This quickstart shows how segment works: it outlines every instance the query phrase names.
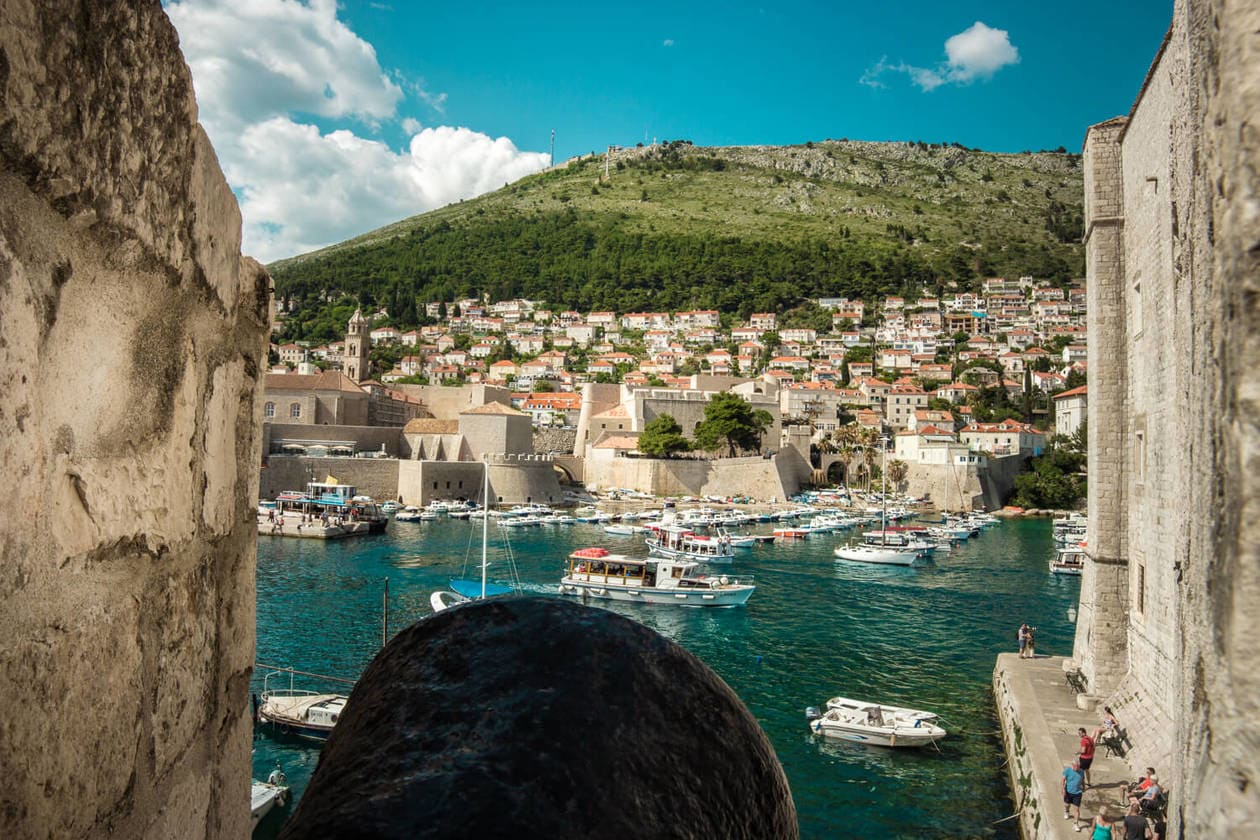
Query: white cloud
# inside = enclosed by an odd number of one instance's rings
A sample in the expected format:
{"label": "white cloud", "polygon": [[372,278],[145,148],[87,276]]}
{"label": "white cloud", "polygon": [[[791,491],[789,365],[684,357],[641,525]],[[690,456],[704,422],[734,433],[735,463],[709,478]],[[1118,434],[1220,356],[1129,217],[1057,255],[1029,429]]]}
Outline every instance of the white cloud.
{"label": "white cloud", "polygon": [[407,151],[398,154],[381,141],[365,139],[343,129],[322,134],[317,127],[279,117],[249,127],[240,138],[239,156],[225,169],[230,183],[239,184],[246,250],[264,262],[311,250],[418,213],[498,188],[548,165],[548,154],[519,151],[508,138],[494,138],[468,129],[445,126],[422,129],[412,137]]}
{"label": "white cloud", "polygon": [[1018,50],[1010,41],[1008,31],[992,28],[978,21],[969,28],[948,38],[945,43],[946,60],[933,68],[914,66],[903,61],[895,64],[889,63],[886,55],[864,72],[858,83],[879,89],[887,86],[883,76],[888,73],[903,73],[909,76],[912,82],[927,93],[945,84],[965,85],[977,79],[990,79],[1000,68],[1020,62]]}
{"label": "white cloud", "polygon": [[977,78],[990,78],[1002,67],[1020,62],[1018,50],[1010,43],[1008,31],[988,27],[984,23],[977,21],[968,29],[949,38],[945,44],[949,70],[949,80],[964,83]]}
{"label": "white cloud", "polygon": [[[425,128],[415,117],[399,117],[398,107],[411,96],[441,115],[447,96],[381,68],[374,48],[337,19],[336,0],[249,0],[177,0],[165,9],[180,32],[182,50],[193,72],[201,119],[213,142],[228,181],[239,196],[244,223],[243,250],[266,262],[334,243],[379,226],[493,189],[547,166],[547,154],[519,151],[508,138],[495,139],[466,128]],[[385,123],[396,123],[411,137],[407,148],[398,152],[371,136]]]}

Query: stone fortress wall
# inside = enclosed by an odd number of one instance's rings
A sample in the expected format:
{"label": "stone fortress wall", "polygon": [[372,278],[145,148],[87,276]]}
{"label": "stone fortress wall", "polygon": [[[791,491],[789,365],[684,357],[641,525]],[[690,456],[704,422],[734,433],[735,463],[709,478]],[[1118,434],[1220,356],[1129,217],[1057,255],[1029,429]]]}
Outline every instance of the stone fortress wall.
{"label": "stone fortress wall", "polygon": [[9,479],[5,516],[0,517],[0,614],[5,628],[0,653],[0,837],[240,838],[249,835],[250,720],[248,685],[253,662],[255,529],[250,513],[257,495],[262,370],[269,326],[269,279],[258,264],[240,255],[241,215],[198,120],[192,85],[174,29],[156,0],[128,3],[99,0],[0,2],[0,432],[0,457]]}
{"label": "stone fortress wall", "polygon": [[1086,231],[1091,357],[1089,415],[1090,535],[1074,651],[1093,695],[1111,704],[1134,740],[1134,765],[1154,763],[1171,786],[1171,837],[1257,836],[1260,832],[1260,660],[1255,641],[1260,630],[1260,571],[1255,562],[1260,536],[1260,431],[1254,394],[1260,386],[1260,186],[1260,143],[1253,124],[1260,111],[1260,56],[1253,33],[1260,31],[1260,4],[1205,0],[1177,0],[1168,37],[1129,116],[1091,127],[1086,143]]}

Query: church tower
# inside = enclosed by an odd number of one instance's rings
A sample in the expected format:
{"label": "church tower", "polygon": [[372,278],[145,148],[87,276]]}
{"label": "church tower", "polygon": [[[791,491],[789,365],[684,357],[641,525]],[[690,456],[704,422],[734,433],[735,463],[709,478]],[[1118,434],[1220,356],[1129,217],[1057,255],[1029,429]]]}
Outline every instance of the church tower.
{"label": "church tower", "polygon": [[370,366],[369,358],[370,340],[367,330],[367,322],[360,309],[356,309],[349,322],[345,343],[343,361],[343,372],[348,378],[357,383],[366,379]]}

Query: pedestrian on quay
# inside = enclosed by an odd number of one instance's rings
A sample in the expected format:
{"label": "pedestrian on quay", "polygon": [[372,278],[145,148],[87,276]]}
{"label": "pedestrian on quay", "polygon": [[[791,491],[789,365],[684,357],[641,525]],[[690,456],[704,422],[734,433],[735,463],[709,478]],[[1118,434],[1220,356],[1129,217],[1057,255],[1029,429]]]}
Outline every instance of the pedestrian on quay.
{"label": "pedestrian on quay", "polygon": [[1087,734],[1085,729],[1082,727],[1078,729],[1078,734],[1080,738],[1080,747],[1078,753],[1078,762],[1083,774],[1085,787],[1090,787],[1090,768],[1094,759],[1095,747],[1095,743],[1092,737]]}
{"label": "pedestrian on quay", "polygon": [[1080,832],[1085,826],[1080,817],[1080,808],[1083,791],[1083,774],[1080,768],[1079,760],[1075,759],[1064,769],[1061,779],[1061,789],[1065,811],[1064,815],[1065,819],[1075,819],[1075,831]]}
{"label": "pedestrian on quay", "polygon": [[1105,805],[1095,816],[1092,825],[1092,829],[1090,840],[1119,840],[1116,830],[1116,824],[1112,819],[1109,809]]}
{"label": "pedestrian on quay", "polygon": [[1037,628],[1033,626],[1029,626],[1027,632],[1026,653],[1028,659],[1035,659],[1035,635]]}
{"label": "pedestrian on quay", "polygon": [[1028,642],[1029,626],[1026,622],[1021,624],[1017,632],[1017,639],[1019,647],[1019,654],[1020,658],[1027,658],[1026,654]]}
{"label": "pedestrian on quay", "polygon": [[1137,802],[1132,802],[1129,807],[1127,815],[1123,818],[1124,840],[1152,840],[1154,834],[1151,825],[1146,816],[1141,813],[1141,809]]}

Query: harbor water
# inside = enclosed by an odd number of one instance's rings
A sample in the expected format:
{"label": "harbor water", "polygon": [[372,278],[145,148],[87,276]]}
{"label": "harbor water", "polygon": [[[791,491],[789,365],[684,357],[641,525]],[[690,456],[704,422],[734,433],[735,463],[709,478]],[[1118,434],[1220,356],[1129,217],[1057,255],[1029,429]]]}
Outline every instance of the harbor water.
{"label": "harbor water", "polygon": [[[724,571],[756,577],[757,590],[745,608],[704,609],[594,602],[650,626],[698,655],[736,691],[767,733],[785,769],[797,807],[802,838],[1016,838],[1010,793],[990,690],[990,677],[997,653],[1015,648],[1015,632],[1023,620],[1037,627],[1037,652],[1066,654],[1071,648],[1079,579],[1048,574],[1047,563],[1055,554],[1048,520],[1018,520],[999,524],[928,563],[906,568],[873,566],[837,560],[831,551],[852,532],[815,535],[805,540],[741,549]],[[430,614],[429,595],[454,577],[479,575],[481,523],[442,518],[431,522],[391,523],[386,535],[335,541],[259,537],[257,572],[257,661],[353,679],[382,645],[383,594],[388,577],[390,634]],[[894,750],[823,739],[809,732],[803,710],[839,695],[938,712],[951,735],[936,749]],[[566,557],[576,549],[600,544],[617,554],[646,555],[641,537],[613,537],[594,524],[508,530],[491,523],[490,580],[505,580],[510,573],[506,542],[526,592],[555,595]],[[254,775],[264,779],[278,761],[299,798],[318,761],[318,746],[259,729],[255,734]],[[291,806],[269,817],[254,836],[274,837]],[[348,692],[344,688],[298,677],[295,687]],[[256,669],[252,691],[261,692],[266,669]]]}

